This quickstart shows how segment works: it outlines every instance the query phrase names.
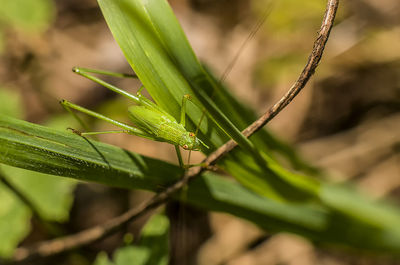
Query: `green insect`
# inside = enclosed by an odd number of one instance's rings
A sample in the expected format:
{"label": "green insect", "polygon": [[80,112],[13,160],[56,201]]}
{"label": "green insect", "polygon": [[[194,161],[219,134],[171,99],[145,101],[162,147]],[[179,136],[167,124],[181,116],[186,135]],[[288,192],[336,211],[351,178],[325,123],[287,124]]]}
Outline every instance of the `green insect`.
{"label": "green insect", "polygon": [[185,167],[180,153],[179,146],[186,150],[199,151],[202,146],[209,148],[205,143],[198,138],[194,132],[190,132],[185,129],[186,101],[191,99],[189,95],[184,95],[182,99],[180,122],[156,104],[141,94],[143,85],[139,90],[135,96],[87,73],[94,73],[119,77],[137,77],[133,75],[122,74],[105,71],[74,67],[72,71],[95,82],[134,101],[136,105],[129,107],[128,110],[129,116],[135,125],[135,127],[117,121],[65,100],[61,100],[60,104],[68,111],[83,125],[83,123],[75,113],[71,109],[78,111],[110,123],[124,130],[118,131],[92,132],[87,132],[81,133],[76,130],[72,130],[79,135],[90,135],[110,133],[127,133],[157,141],[170,143],[174,145],[177,153],[179,163],[181,167]]}

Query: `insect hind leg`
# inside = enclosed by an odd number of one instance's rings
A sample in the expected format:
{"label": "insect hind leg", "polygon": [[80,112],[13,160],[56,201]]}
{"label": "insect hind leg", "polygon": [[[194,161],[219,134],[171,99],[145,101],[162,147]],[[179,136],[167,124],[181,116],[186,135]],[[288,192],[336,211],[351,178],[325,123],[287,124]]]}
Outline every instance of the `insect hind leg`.
{"label": "insect hind leg", "polygon": [[[126,132],[134,135],[141,136],[147,138],[151,137],[145,132],[137,128],[128,125],[118,121],[112,119],[103,115],[85,108],[70,102],[66,100],[62,100],[61,99],[60,104],[72,114],[79,119],[79,117],[71,110],[75,110],[81,112],[98,119],[105,121],[114,125],[122,129]],[[96,132],[91,133],[96,135]]]}
{"label": "insect hind leg", "polygon": [[78,74],[81,73],[91,73],[109,76],[121,78],[133,78],[138,79],[137,75],[135,74],[121,73],[103,70],[86,68],[80,67],[73,67],[72,70],[73,72]]}
{"label": "insect hind leg", "polygon": [[88,132],[81,132],[78,130],[71,128],[66,128],[72,131],[74,133],[80,136],[97,135],[104,134],[121,133],[129,133],[129,131],[127,130],[114,130],[106,131]]}

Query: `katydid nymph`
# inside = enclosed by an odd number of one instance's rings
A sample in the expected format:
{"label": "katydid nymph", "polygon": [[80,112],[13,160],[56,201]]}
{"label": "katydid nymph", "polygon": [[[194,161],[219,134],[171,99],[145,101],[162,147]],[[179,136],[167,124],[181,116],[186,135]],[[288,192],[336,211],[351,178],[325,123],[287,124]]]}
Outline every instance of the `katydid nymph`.
{"label": "katydid nymph", "polygon": [[128,110],[129,116],[135,125],[135,127],[122,123],[80,106],[65,100],[61,100],[60,103],[62,106],[82,123],[80,119],[70,110],[72,109],[78,111],[110,123],[122,129],[123,130],[117,131],[91,132],[80,132],[74,129],[73,131],[81,136],[86,135],[90,135],[110,133],[125,133],[134,135],[161,142],[167,142],[174,145],[177,153],[179,163],[182,168],[186,167],[183,162],[179,147],[180,145],[184,150],[199,151],[202,146],[209,148],[205,143],[198,138],[194,132],[187,131],[185,127],[186,105],[187,100],[191,100],[190,95],[183,95],[182,100],[181,113],[179,123],[175,118],[152,101],[142,95],[143,85],[138,91],[136,96],[114,86],[88,73],[93,73],[121,77],[136,77],[136,76],[105,71],[82,68],[74,67],[72,71],[134,101],[136,105],[129,107]]}

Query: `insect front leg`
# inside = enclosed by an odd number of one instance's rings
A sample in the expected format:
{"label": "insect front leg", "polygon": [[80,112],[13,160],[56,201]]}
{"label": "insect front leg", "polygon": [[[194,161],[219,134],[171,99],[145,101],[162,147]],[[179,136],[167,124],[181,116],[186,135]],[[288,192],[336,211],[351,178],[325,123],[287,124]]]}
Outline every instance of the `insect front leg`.
{"label": "insect front leg", "polygon": [[106,75],[115,76],[119,74],[117,73],[98,70],[94,70],[83,68],[74,67],[72,70],[73,72],[82,76],[99,84],[123,96],[132,100],[137,103],[141,103],[140,102],[139,98],[119,88],[100,79],[92,75],[88,74],[89,73],[101,73]]}

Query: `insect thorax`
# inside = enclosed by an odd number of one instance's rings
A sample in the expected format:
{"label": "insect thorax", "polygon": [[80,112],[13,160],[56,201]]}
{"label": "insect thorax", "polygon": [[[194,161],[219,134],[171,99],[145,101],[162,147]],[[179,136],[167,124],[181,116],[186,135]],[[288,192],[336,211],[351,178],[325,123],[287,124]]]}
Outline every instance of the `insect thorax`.
{"label": "insect thorax", "polygon": [[194,133],[189,132],[185,129],[183,125],[179,124],[176,122],[166,122],[162,124],[161,125],[158,131],[158,135],[157,136],[172,144],[181,146],[185,149],[192,150],[196,150],[198,149],[200,144],[194,134]]}

